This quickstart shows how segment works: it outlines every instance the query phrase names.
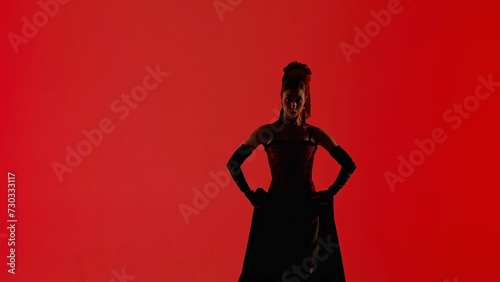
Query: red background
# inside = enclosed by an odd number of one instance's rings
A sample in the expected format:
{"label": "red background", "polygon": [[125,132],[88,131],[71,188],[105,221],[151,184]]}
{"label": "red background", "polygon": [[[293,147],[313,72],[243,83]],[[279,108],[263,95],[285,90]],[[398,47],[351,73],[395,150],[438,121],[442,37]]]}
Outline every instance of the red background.
{"label": "red background", "polygon": [[[442,115],[475,93],[479,75],[500,82],[500,45],[498,9],[489,1],[400,1],[401,13],[392,14],[391,21],[348,61],[338,45],[342,42],[354,45],[355,27],[362,29],[374,19],[370,12],[385,9],[390,1],[221,1],[232,8],[218,15],[212,1],[68,1],[25,43],[14,46],[9,39],[13,33],[22,36],[23,16],[33,23],[33,15],[43,10],[36,0],[3,2],[1,10],[1,122],[0,164],[3,187],[0,194],[0,275],[2,281],[119,281],[115,273],[127,273],[129,281],[236,281],[242,265],[250,224],[252,207],[227,175],[226,162],[235,149],[260,125],[276,120],[280,105],[278,93],[283,67],[294,59],[306,63],[312,68],[312,117],[307,121],[328,131],[351,155],[359,168],[336,198],[335,210],[347,281],[490,281],[498,279],[499,228],[498,223],[499,87],[464,119],[456,129]],[[51,166],[53,162],[65,163],[66,145],[75,148],[85,137],[81,131],[97,128],[102,118],[109,118],[115,128],[60,182]],[[142,83],[148,65],[170,74],[123,120],[110,109],[112,102]],[[431,138],[436,128],[441,128],[447,137],[414,171],[391,189],[384,175],[387,171],[397,174],[401,156],[405,159],[419,150],[415,141]],[[7,274],[7,171],[16,173],[16,275]],[[262,146],[242,167],[252,188],[267,187],[271,176]],[[340,166],[319,147],[313,173],[317,189],[326,189],[334,180]],[[194,190],[215,182],[210,172],[222,175],[214,197],[186,222],[178,207],[182,204],[193,206]]]}

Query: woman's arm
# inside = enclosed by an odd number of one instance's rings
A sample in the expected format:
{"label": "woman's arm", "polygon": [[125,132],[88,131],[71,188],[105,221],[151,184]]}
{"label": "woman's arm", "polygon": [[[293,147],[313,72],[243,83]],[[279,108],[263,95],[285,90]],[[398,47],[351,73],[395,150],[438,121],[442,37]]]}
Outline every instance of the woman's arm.
{"label": "woman's arm", "polygon": [[330,155],[342,166],[340,171],[335,181],[328,189],[329,194],[333,196],[344,186],[349,179],[356,168],[356,166],[354,162],[347,152],[339,145],[335,141],[328,133],[323,130],[319,128],[315,127],[315,134],[314,136],[317,143],[329,152]]}
{"label": "woman's arm", "polygon": [[240,145],[230,158],[226,165],[233,179],[238,187],[253,204],[254,196],[254,192],[249,186],[247,182],[241,169],[241,166],[245,160],[249,157],[258,146],[264,142],[263,140],[259,140],[259,132],[262,130],[263,126],[257,128],[244,143]]}

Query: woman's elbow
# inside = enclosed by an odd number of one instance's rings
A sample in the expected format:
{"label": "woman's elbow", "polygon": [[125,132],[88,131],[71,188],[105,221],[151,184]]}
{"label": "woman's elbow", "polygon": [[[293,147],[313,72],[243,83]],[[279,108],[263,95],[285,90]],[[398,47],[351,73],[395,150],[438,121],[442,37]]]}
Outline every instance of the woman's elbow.
{"label": "woman's elbow", "polygon": [[351,160],[347,166],[347,169],[351,172],[349,173],[353,173],[356,169],[357,167],[354,161]]}
{"label": "woman's elbow", "polygon": [[226,164],[226,167],[230,172],[237,171],[240,165],[239,164],[237,161],[231,158]]}

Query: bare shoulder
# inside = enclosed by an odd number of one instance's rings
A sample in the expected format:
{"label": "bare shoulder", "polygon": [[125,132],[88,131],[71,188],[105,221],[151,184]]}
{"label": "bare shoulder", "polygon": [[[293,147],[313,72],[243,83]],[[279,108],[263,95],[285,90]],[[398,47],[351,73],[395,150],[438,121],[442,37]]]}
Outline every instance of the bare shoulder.
{"label": "bare shoulder", "polygon": [[317,144],[322,147],[329,152],[331,150],[338,145],[337,143],[331,135],[326,131],[321,128],[316,126],[310,125],[312,128],[312,135]]}
{"label": "bare shoulder", "polygon": [[253,149],[257,148],[259,145],[267,143],[270,137],[271,137],[269,133],[270,131],[270,124],[265,124],[257,127],[250,135],[244,143],[246,145]]}

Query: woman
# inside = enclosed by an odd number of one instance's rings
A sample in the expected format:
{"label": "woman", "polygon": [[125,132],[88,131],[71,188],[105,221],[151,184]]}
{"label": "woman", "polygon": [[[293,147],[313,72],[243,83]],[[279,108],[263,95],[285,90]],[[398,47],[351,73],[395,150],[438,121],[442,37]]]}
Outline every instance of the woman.
{"label": "woman", "polygon": [[[250,232],[242,272],[238,282],[295,281],[345,281],[343,267],[333,213],[333,197],[346,183],[356,167],[351,157],[334,140],[327,132],[306,122],[306,118],[310,117],[310,82],[311,72],[307,65],[294,61],[284,68],[281,93],[282,109],[278,120],[270,124],[262,125],[253,132],[245,143],[236,150],[227,163],[227,167],[237,185],[254,207]],[[260,187],[254,191],[250,188],[241,169],[241,165],[245,160],[259,145],[263,145],[267,154],[272,176],[272,180],[267,192]],[[312,170],[314,158],[318,145],[324,148],[342,167],[334,183],[326,190],[316,191],[312,178]]]}

